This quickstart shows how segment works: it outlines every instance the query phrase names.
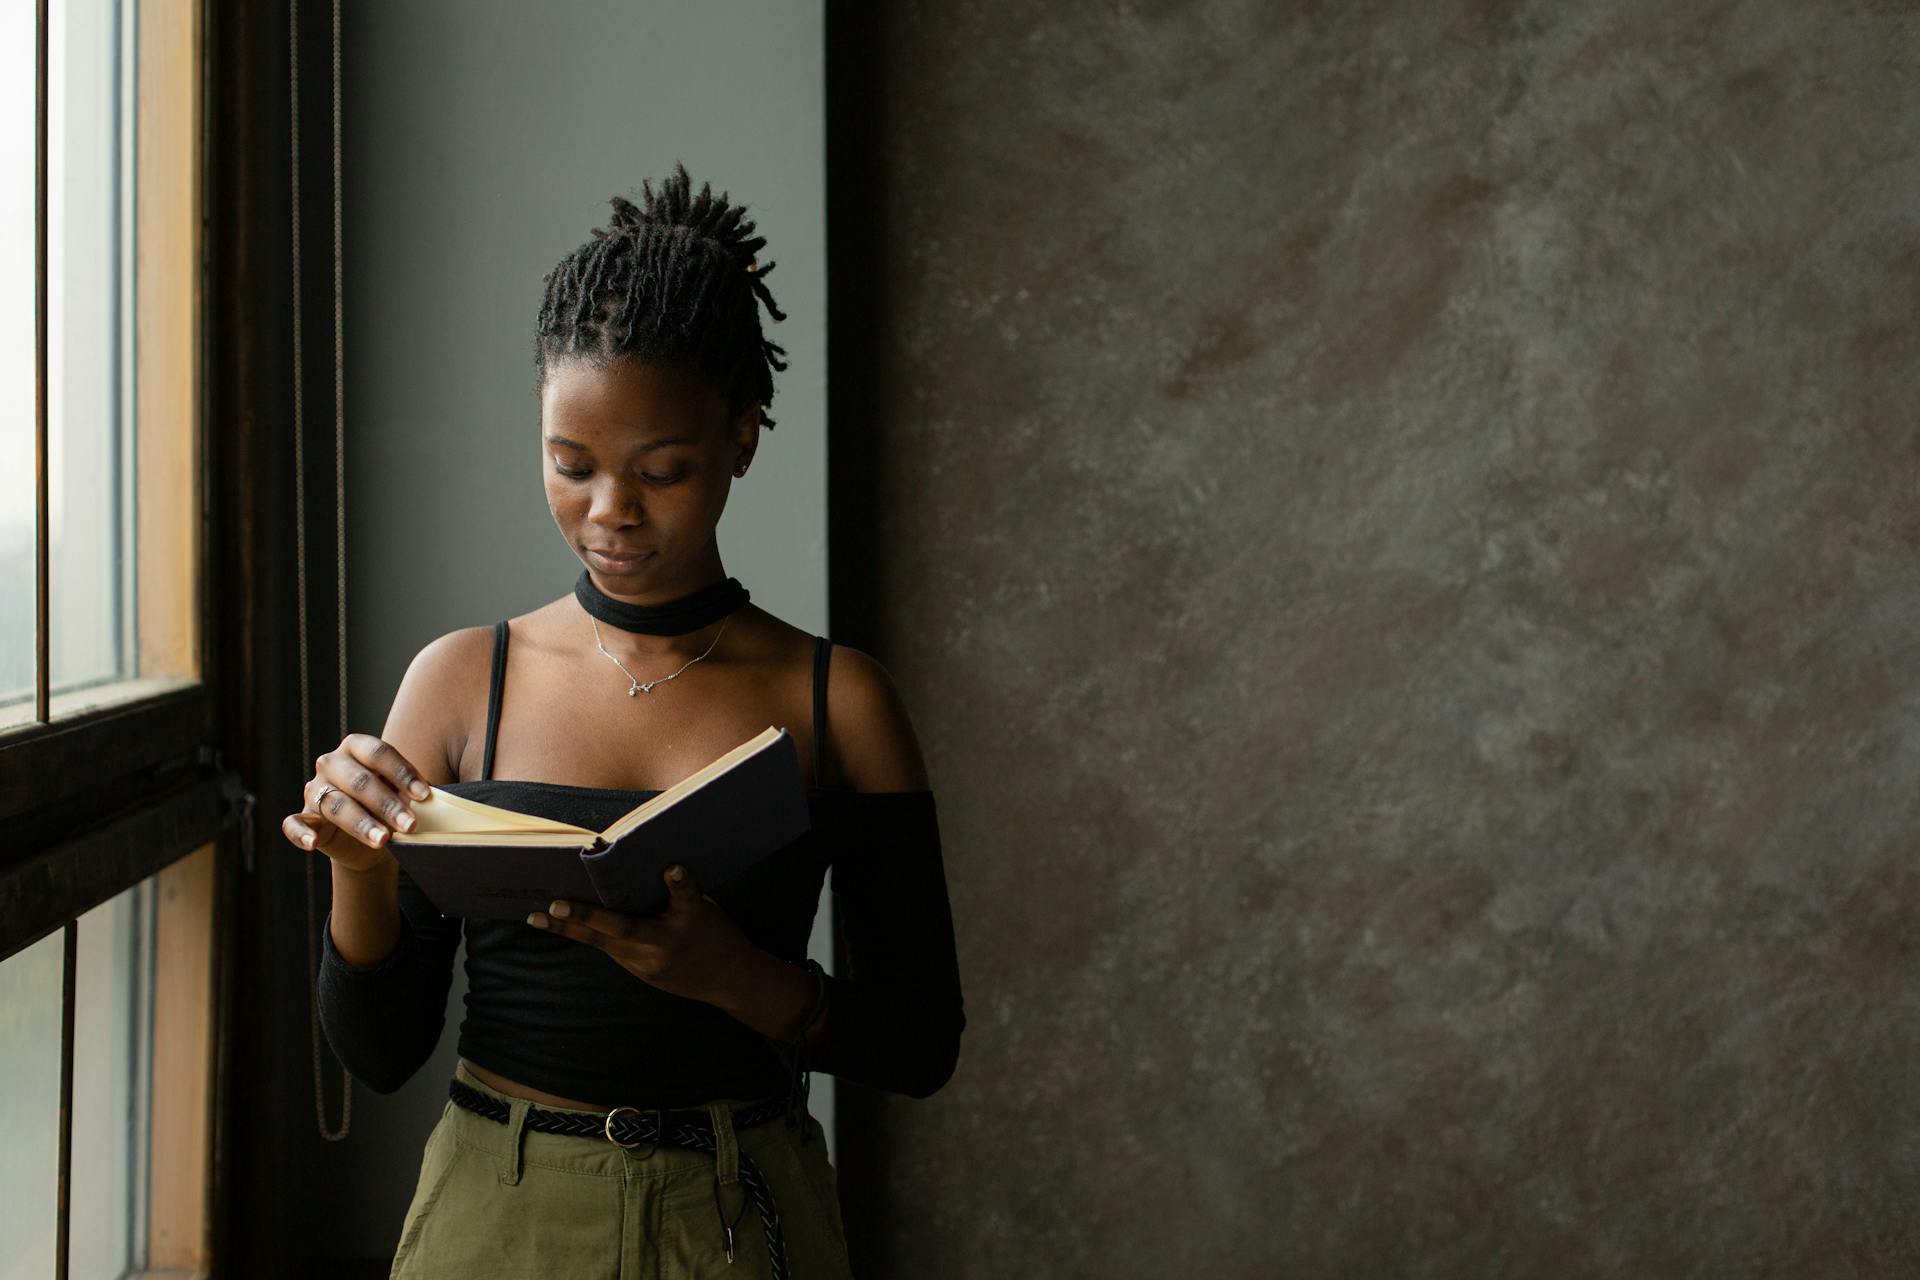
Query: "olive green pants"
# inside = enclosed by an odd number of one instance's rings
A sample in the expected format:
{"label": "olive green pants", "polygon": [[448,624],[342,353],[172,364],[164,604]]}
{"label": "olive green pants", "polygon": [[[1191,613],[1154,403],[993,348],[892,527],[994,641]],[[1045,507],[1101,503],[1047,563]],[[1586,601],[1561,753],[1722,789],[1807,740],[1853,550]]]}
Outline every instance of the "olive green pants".
{"label": "olive green pants", "polygon": [[[463,1083],[508,1103],[513,1113],[505,1124],[448,1103],[424,1147],[421,1171],[390,1274],[391,1280],[423,1280],[539,1277],[543,1280],[628,1280],[703,1277],[749,1280],[771,1274],[763,1220],[738,1177],[739,1156],[750,1157],[771,1189],[793,1280],[846,1280],[850,1275],[835,1183],[819,1123],[806,1115],[807,1142],[781,1120],[735,1132],[727,1108],[745,1100],[724,1099],[709,1107],[719,1155],[670,1146],[624,1148],[606,1139],[525,1130],[526,1102],[490,1089],[460,1064],[455,1073]],[[728,1261],[720,1212],[733,1227],[734,1261]]]}

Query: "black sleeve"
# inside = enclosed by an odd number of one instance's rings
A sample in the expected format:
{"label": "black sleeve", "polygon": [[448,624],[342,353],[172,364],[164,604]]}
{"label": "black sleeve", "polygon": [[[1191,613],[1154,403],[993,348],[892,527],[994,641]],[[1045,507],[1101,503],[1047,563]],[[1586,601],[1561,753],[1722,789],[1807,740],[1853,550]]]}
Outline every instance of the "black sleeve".
{"label": "black sleeve", "polygon": [[845,949],[841,976],[829,977],[823,1044],[811,1057],[808,1067],[885,1090],[923,1099],[946,1083],[955,1068],[965,1022],[949,897],[945,880],[936,811],[931,791],[852,794],[838,828],[831,883],[840,911]]}
{"label": "black sleeve", "polygon": [[392,1093],[408,1080],[433,1053],[443,1030],[453,960],[460,938],[462,919],[441,916],[404,870],[399,872],[401,930],[393,953],[369,966],[350,965],[340,956],[331,939],[331,911],[322,928],[322,952],[317,984],[320,1021],[330,1047],[351,1075],[381,1093]]}

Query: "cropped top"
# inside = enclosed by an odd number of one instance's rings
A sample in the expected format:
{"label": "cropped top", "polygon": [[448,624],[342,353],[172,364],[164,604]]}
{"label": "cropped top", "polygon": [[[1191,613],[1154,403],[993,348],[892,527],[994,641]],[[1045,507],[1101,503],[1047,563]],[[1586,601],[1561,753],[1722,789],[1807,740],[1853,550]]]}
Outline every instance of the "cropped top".
{"label": "cropped top", "polygon": [[[467,986],[457,1052],[471,1063],[551,1094],[612,1105],[672,1106],[777,1095],[787,1086],[786,1066],[776,1043],[711,1004],[661,990],[626,970],[595,947],[515,921],[444,918],[403,870],[399,873],[400,933],[394,952],[370,965],[349,965],[333,946],[330,913],[322,937],[318,990],[320,1022],[334,1053],[353,1076],[381,1093],[397,1090],[432,1054],[442,1034],[454,953],[464,935]],[[839,902],[844,945],[842,973],[830,977],[823,1037],[805,1067],[920,1098],[942,1086],[954,1070],[964,1015],[933,793],[929,790],[872,794],[815,787],[808,788],[811,830],[709,893],[753,943],[787,960],[803,960],[823,882]],[[497,623],[482,777],[441,787],[454,794],[597,831],[656,791],[491,779],[510,628]],[[816,636],[813,676],[814,781],[822,778],[829,640]]]}

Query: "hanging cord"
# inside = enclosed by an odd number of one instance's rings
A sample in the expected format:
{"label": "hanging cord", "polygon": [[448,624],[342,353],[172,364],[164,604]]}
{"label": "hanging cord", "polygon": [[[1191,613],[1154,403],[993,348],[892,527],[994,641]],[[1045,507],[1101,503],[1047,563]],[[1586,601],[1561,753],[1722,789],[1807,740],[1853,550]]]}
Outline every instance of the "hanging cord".
{"label": "hanging cord", "polygon": [[[304,351],[303,346],[299,78],[299,0],[289,0],[290,30],[289,42],[293,349],[293,422],[295,473],[297,623],[301,744],[305,750],[312,742],[309,700],[309,681],[304,428]],[[332,0],[333,327],[335,506],[335,556],[339,715],[342,737],[347,723],[343,368],[342,213],[341,186],[341,77],[340,0]],[[323,1079],[322,1040],[317,997],[318,933],[315,858],[304,860],[310,1028],[316,1124],[322,1139],[333,1143],[345,1139],[351,1126],[352,1078],[342,1066],[342,1113],[339,1127],[331,1130],[327,1121]]]}
{"label": "hanging cord", "polygon": [[740,1207],[731,1222],[727,1220],[721,1199],[719,1178],[717,1176],[713,1184],[714,1205],[722,1228],[723,1251],[729,1264],[734,1261],[735,1251],[735,1232],[753,1198],[750,1194],[742,1200]]}

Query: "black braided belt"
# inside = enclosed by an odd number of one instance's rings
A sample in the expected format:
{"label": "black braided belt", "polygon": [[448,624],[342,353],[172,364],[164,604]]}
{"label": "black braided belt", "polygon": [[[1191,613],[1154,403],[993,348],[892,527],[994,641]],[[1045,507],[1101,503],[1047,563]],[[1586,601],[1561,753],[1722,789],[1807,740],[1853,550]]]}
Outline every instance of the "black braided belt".
{"label": "black braided belt", "polygon": [[[574,1136],[602,1138],[624,1147],[668,1145],[717,1155],[717,1143],[708,1113],[705,1109],[619,1107],[607,1113],[584,1114],[527,1106],[525,1129]],[[785,1244],[770,1187],[751,1158],[743,1152],[738,1155],[740,1178],[762,1218],[774,1280],[787,1280],[788,1266]],[[456,1105],[502,1124],[511,1121],[510,1104],[469,1086],[456,1078],[449,1081],[449,1096]],[[764,1101],[732,1112],[732,1123],[736,1132],[780,1119],[789,1111],[786,1099]],[[723,1221],[727,1256],[732,1259],[732,1230]]]}

